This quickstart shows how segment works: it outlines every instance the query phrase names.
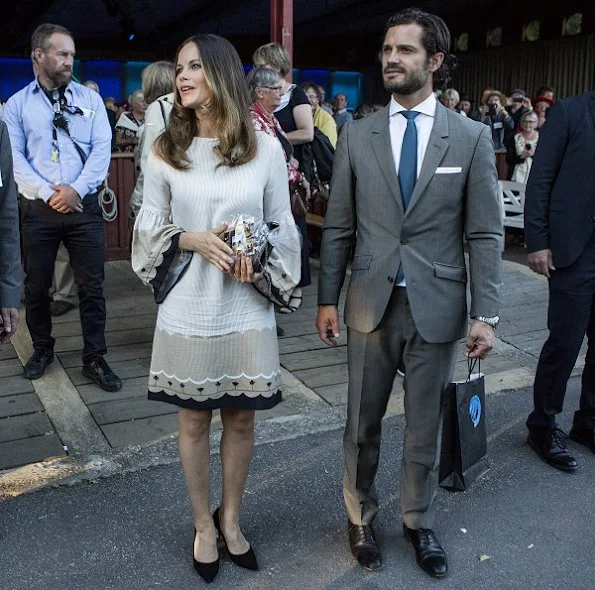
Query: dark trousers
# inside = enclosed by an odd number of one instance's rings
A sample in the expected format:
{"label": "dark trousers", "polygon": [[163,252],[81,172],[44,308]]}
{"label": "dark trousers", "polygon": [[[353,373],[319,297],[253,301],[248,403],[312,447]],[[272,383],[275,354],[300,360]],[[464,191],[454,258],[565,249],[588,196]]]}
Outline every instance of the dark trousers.
{"label": "dark trousers", "polygon": [[89,194],[83,200],[84,213],[61,214],[41,200],[22,200],[22,232],[25,274],[25,297],[26,319],[35,349],[53,350],[55,340],[51,335],[52,327],[49,295],[58,247],[62,241],[69,253],[78,292],[84,345],[83,350],[83,363],[102,357],[106,353],[105,332],[106,312],[103,294],[104,266],[105,259],[103,218],[98,203],[96,194]]}
{"label": "dark trousers", "polygon": [[534,387],[534,410],[528,418],[527,423],[529,430],[536,432],[556,427],[556,415],[562,412],[567,383],[576,362],[585,334],[587,334],[588,346],[582,378],[582,387],[579,408],[574,415],[574,425],[578,428],[595,429],[595,232],[589,243],[579,258],[569,267],[556,269],[552,274],[549,285],[548,327],[550,334],[542,349],[537,369]]}

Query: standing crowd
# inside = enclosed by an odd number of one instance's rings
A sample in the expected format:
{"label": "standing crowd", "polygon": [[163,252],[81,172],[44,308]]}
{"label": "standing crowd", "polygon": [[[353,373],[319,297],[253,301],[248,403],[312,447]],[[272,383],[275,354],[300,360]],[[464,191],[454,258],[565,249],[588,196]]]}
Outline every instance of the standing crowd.
{"label": "standing crowd", "polygon": [[[532,102],[518,89],[508,97],[487,88],[478,108],[449,88],[437,98],[436,88],[447,88],[453,66],[450,32],[441,18],[417,9],[403,9],[388,20],[380,53],[383,84],[391,96],[387,106],[359,107],[353,117],[344,94],[336,95],[332,114],[321,87],[311,81],[298,86],[287,80],[291,58],[282,46],[273,42],[256,48],[248,77],[233,45],[217,35],[199,34],[182,41],[172,62],[155,62],[142,73],[142,89],[132,94],[128,110],[110,115],[95,86],[72,81],[75,46],[71,33],[60,25],[41,24],[32,35],[31,52],[36,79],[7,101],[0,124],[1,342],[8,342],[17,329],[22,265],[24,269],[26,323],[35,349],[24,369],[25,378],[39,379],[54,359],[50,299],[55,263],[62,245],[76,283],[83,336],[83,374],[106,390],[116,392],[123,384],[106,362],[103,219],[98,194],[107,173],[112,149],[134,153],[138,176],[130,207],[132,269],[152,291],[158,305],[147,397],[178,406],[180,459],[193,512],[192,564],[202,579],[212,583],[220,568],[220,549],[240,568],[258,570],[257,554],[241,529],[241,506],[254,447],[254,411],[274,408],[283,398],[274,303],[257,286],[272,268],[273,256],[262,264],[227,238],[238,214],[277,235],[284,288],[288,312],[299,310],[304,288],[311,284],[306,212],[332,155],[332,179],[322,235],[316,330],[324,344],[335,347],[340,333],[338,303],[349,265],[351,271],[345,307],[349,381],[343,483],[348,548],[364,570],[377,571],[383,563],[373,523],[380,506],[375,484],[380,454],[382,423],[395,375],[404,372],[405,426],[400,502],[404,536],[412,544],[419,567],[434,578],[447,575],[447,557],[434,531],[444,388],[451,380],[462,336],[467,359],[483,359],[492,349],[499,318],[503,224],[494,150],[509,149],[514,178],[527,184],[526,230],[529,265],[550,279],[549,339],[543,347],[535,382],[535,407],[527,421],[529,446],[547,463],[570,472],[578,467],[555,421],[584,336],[590,336],[580,402],[569,437],[595,451],[595,320],[591,316],[595,291],[594,173],[595,93],[555,102],[543,92]],[[211,421],[218,409],[223,427],[220,445],[222,493],[212,513],[209,470]]]}

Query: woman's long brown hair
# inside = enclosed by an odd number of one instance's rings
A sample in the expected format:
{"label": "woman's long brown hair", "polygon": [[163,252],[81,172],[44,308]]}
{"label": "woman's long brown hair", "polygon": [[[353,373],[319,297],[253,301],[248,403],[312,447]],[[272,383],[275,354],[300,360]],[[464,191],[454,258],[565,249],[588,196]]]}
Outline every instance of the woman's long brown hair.
{"label": "woman's long brown hair", "polygon": [[210,34],[202,34],[191,37],[183,42],[177,51],[175,63],[177,64],[180,50],[189,43],[194,43],[197,47],[207,87],[211,94],[202,104],[198,113],[193,109],[182,107],[179,91],[176,86],[174,104],[166,130],[156,141],[156,154],[178,171],[189,169],[191,164],[187,151],[199,131],[199,121],[202,112],[212,121],[215,128],[219,130],[219,140],[213,149],[221,161],[220,165],[233,167],[247,163],[255,157],[257,149],[257,141],[250,114],[251,101],[242,63],[237,52],[231,43],[222,37]]}

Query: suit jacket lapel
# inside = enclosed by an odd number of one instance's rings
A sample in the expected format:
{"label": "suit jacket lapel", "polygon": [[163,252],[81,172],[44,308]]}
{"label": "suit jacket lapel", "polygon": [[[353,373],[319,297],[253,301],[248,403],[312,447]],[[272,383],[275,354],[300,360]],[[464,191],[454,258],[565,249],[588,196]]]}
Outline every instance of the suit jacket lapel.
{"label": "suit jacket lapel", "polygon": [[415,185],[410,203],[407,209],[407,213],[414,207],[427,187],[434,175],[438,166],[441,162],[449,146],[449,142],[445,139],[449,134],[448,127],[447,108],[437,102],[434,123],[431,133],[419,176]]}
{"label": "suit jacket lapel", "polygon": [[371,141],[373,150],[388,184],[401,210],[403,210],[403,204],[392,150],[389,127],[389,107],[387,106],[379,111],[374,127],[372,129]]}

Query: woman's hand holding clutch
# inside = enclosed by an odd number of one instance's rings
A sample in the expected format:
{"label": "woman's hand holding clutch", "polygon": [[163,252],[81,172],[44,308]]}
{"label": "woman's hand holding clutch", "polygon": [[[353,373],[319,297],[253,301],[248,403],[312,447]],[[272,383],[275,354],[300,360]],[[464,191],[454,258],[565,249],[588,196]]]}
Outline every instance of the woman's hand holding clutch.
{"label": "woman's hand holding clutch", "polygon": [[252,283],[260,277],[262,273],[255,273],[254,270],[251,258],[243,252],[239,252],[234,267],[229,272],[230,276],[239,282],[244,283]]}
{"label": "woman's hand holding clutch", "polygon": [[220,270],[227,273],[234,272],[234,265],[233,250],[221,238],[227,227],[226,224],[209,231],[197,233],[183,233],[180,237],[179,247],[183,250],[191,250],[196,252],[206,259]]}

